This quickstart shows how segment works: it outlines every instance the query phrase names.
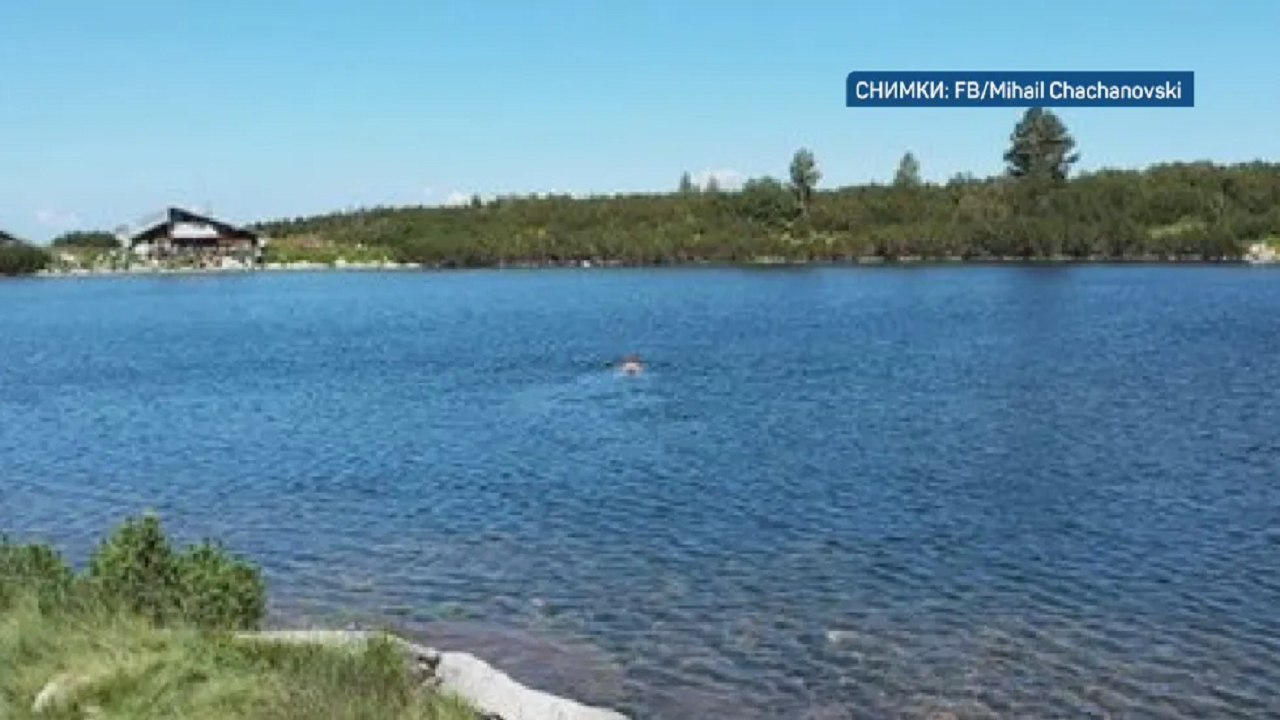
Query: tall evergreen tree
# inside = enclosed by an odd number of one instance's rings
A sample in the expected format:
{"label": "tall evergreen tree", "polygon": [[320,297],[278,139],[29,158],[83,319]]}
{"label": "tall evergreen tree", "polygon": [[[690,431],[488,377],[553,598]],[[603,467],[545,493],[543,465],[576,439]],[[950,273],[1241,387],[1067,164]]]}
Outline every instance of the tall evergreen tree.
{"label": "tall evergreen tree", "polygon": [[794,155],[790,167],[790,177],[793,190],[796,194],[802,211],[807,213],[811,204],[813,193],[822,176],[812,152],[806,148],[800,148]]}
{"label": "tall evergreen tree", "polygon": [[900,161],[894,177],[894,185],[902,187],[914,187],[921,184],[920,170],[920,166],[919,162],[913,154],[909,151],[904,154]]}
{"label": "tall evergreen tree", "polygon": [[681,194],[689,194],[695,192],[696,189],[689,173],[686,171],[681,174],[678,190]]}
{"label": "tall evergreen tree", "polygon": [[1010,147],[1004,156],[1008,172],[1012,177],[1061,182],[1067,178],[1072,165],[1078,161],[1080,155],[1074,152],[1075,142],[1062,121],[1050,110],[1038,107],[1028,109],[1016,126],[1010,138]]}

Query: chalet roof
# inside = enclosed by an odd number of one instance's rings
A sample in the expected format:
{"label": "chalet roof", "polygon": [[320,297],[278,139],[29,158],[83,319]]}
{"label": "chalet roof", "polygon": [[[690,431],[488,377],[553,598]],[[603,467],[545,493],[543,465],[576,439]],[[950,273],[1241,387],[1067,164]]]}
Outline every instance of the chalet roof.
{"label": "chalet roof", "polygon": [[169,207],[162,211],[143,218],[133,225],[119,228],[116,235],[127,243],[131,243],[162,228],[169,227],[175,237],[196,239],[214,236],[220,232],[255,238],[259,235],[252,231],[215,218],[178,207]]}

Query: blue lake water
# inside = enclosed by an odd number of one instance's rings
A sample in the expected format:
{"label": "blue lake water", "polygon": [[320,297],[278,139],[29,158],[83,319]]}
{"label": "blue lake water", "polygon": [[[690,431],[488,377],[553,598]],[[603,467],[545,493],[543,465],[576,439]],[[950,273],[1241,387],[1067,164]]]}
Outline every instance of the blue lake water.
{"label": "blue lake water", "polygon": [[[434,642],[472,648],[525,681],[651,719],[920,718],[948,709],[961,718],[1280,718],[1280,273],[1236,267],[919,268],[900,269],[527,271],[378,274],[351,273],[29,280],[0,282],[0,530],[55,541],[77,560],[124,514],[154,507],[182,540],[214,534],[264,564],[278,623],[389,622]],[[620,377],[607,362],[632,350],[652,360],[648,374]]]}

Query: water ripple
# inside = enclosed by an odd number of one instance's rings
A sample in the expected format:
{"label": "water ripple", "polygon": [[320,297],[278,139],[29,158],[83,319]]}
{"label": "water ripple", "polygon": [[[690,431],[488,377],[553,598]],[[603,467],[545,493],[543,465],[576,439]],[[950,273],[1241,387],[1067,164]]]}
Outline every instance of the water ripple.
{"label": "water ripple", "polygon": [[[1280,286],[1244,269],[995,269],[913,271],[498,273],[268,276],[193,283],[137,278],[99,283],[0,283],[0,528],[58,541],[82,560],[94,539],[123,513],[155,506],[183,540],[215,534],[265,563],[278,624],[388,623],[438,645],[472,649],[528,682],[657,720],[714,717],[738,719],[1280,718],[1280,496],[1277,422]],[[625,378],[608,370],[608,359],[635,349],[652,359],[651,373]]]}

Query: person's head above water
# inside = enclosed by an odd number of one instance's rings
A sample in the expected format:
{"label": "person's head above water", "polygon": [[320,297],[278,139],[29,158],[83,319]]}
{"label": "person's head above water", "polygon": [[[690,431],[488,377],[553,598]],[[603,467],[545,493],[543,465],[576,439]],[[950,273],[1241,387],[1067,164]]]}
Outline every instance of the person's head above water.
{"label": "person's head above water", "polygon": [[630,373],[635,373],[643,370],[643,363],[638,354],[632,353],[623,356],[618,366],[625,372]]}

